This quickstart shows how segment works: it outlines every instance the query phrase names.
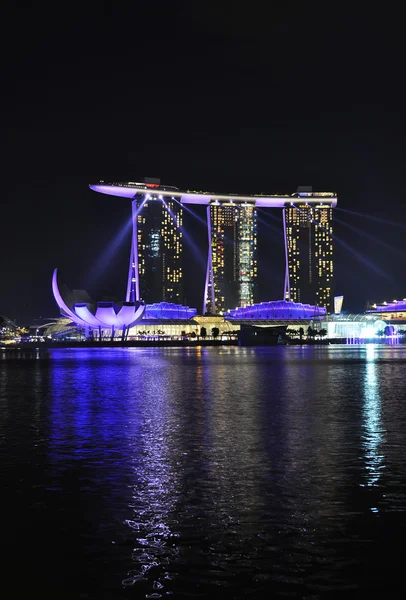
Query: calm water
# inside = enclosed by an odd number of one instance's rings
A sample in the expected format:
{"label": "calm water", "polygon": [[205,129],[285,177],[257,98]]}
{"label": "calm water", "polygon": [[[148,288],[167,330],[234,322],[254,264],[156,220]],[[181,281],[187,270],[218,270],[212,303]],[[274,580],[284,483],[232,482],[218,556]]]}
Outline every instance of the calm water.
{"label": "calm water", "polygon": [[0,352],[0,441],[2,505],[2,589],[11,581],[13,593],[4,597],[35,597],[115,599],[212,597],[233,598],[291,597],[312,599],[360,597],[362,591],[378,597],[397,597],[404,578],[403,548],[406,541],[406,401],[405,386],[406,348],[368,345],[364,347],[316,347],[153,349],[65,349],[10,356]]}

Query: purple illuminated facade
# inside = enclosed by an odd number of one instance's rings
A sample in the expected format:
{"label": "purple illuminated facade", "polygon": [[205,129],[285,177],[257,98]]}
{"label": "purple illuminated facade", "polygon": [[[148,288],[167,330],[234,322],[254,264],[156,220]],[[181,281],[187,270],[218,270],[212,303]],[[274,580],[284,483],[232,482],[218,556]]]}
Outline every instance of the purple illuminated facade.
{"label": "purple illuminated facade", "polygon": [[195,308],[190,308],[187,306],[178,305],[173,303],[162,302],[153,304],[146,305],[145,313],[143,318],[151,320],[156,319],[163,320],[167,319],[174,320],[188,320],[192,318],[196,315],[197,311]]}
{"label": "purple illuminated facade", "polygon": [[327,311],[325,307],[313,306],[306,304],[297,303],[281,300],[256,304],[231,310],[225,314],[226,320],[276,320],[280,321],[291,320],[305,320],[319,318],[325,316]]}
{"label": "purple illuminated facade", "polygon": [[[126,300],[134,302],[141,299],[150,302],[161,300],[178,303],[181,295],[182,271],[179,260],[182,252],[181,213],[179,209],[182,204],[207,205],[208,255],[203,302],[203,314],[221,314],[235,306],[243,308],[253,304],[257,272],[256,251],[256,221],[258,208],[269,208],[282,209],[285,250],[285,274],[284,299],[314,302],[320,306],[329,306],[333,279],[331,227],[324,224],[324,213],[337,205],[337,195],[330,192],[299,191],[291,195],[245,195],[219,194],[210,192],[182,191],[175,187],[161,185],[159,180],[145,180],[145,182],[103,183],[88,186],[95,192],[131,199],[133,208],[133,230]],[[316,242],[312,259],[324,288],[307,301],[304,287],[305,277],[298,278],[302,262],[298,260],[296,247],[301,241],[301,230],[292,216],[310,214],[306,219],[307,229]],[[156,214],[158,210],[164,215],[161,228],[154,225],[153,208]],[[154,288],[153,296],[148,296],[153,286],[146,281],[154,273],[160,274],[152,281],[155,286],[160,286],[161,294]],[[328,261],[329,269],[324,278],[324,268]],[[151,216],[145,208],[149,203]],[[234,239],[230,234],[231,228],[234,232]],[[233,223],[229,221],[232,213]],[[166,252],[167,259],[162,258]]]}
{"label": "purple illuminated facade", "polygon": [[400,301],[395,301],[379,305],[375,305],[372,309],[368,309],[366,312],[378,313],[393,312],[404,312],[406,317],[406,299]]}
{"label": "purple illuminated facade", "polygon": [[[299,201],[304,194],[300,192],[290,195],[286,194],[269,195],[261,194],[255,195],[221,194],[210,192],[182,191],[175,187],[171,186],[163,186],[155,184],[141,183],[132,182],[122,183],[102,183],[89,185],[90,189],[104,194],[133,199],[137,193],[142,192],[165,197],[174,197],[184,204],[189,204],[210,205],[214,202],[219,201],[234,202],[238,204],[246,202],[252,202],[259,208],[283,208],[291,206],[292,202]],[[307,203],[316,206],[322,202],[334,207],[337,205],[337,195],[329,192],[315,192],[311,194],[305,194]]]}
{"label": "purple illuminated facade", "polygon": [[375,304],[369,309],[365,313],[372,313],[379,314],[379,318],[391,323],[395,323],[402,324],[406,323],[406,298],[402,299],[404,300],[398,301],[386,302],[377,305]]}

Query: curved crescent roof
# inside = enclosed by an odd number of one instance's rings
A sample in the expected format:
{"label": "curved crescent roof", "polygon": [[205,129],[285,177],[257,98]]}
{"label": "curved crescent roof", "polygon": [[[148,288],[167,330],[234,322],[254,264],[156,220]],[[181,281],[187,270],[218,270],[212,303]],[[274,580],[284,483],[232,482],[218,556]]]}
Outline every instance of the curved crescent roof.
{"label": "curved crescent roof", "polygon": [[64,289],[59,285],[58,276],[58,270],[55,268],[52,279],[52,288],[55,299],[60,309],[62,314],[72,320],[77,325],[97,328],[102,327],[121,329],[131,327],[141,319],[145,311],[145,307],[144,303],[138,301],[133,303],[125,302],[117,306],[112,302],[99,302],[95,305],[89,302],[78,301],[78,293],[70,290],[65,285]]}
{"label": "curved crescent roof", "polygon": [[191,191],[182,191],[174,187],[155,185],[152,187],[147,184],[130,182],[126,183],[106,183],[102,182],[98,184],[89,184],[90,189],[99,193],[126,198],[133,198],[138,194],[148,194],[153,197],[160,196],[173,197],[179,199],[181,203],[190,204],[200,204],[207,205],[215,202],[230,204],[252,203],[259,207],[268,207],[279,208],[288,207],[298,203],[306,203],[310,205],[335,207],[337,203],[337,195],[332,192],[300,192],[290,195],[249,195],[227,194],[218,194],[213,192]]}

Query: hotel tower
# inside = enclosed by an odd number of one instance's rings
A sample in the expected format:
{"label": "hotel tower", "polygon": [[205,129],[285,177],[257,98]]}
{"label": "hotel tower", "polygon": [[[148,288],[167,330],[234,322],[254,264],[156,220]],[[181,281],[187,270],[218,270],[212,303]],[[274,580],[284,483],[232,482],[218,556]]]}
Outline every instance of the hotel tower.
{"label": "hotel tower", "polygon": [[299,200],[283,209],[283,215],[285,239],[286,266],[285,287],[284,293],[285,299],[297,302],[326,307],[328,313],[333,311],[334,278],[333,249],[332,207],[330,203],[325,203],[321,193],[319,197],[321,201],[316,205],[308,203],[307,199],[316,195],[310,191],[306,192],[299,192]]}
{"label": "hotel tower", "polygon": [[207,206],[208,240],[208,261],[206,275],[203,312],[210,314],[221,314],[230,309],[249,305],[254,302],[254,289],[257,272],[256,250],[257,244],[257,212],[254,203],[237,204],[232,201],[220,202],[216,200]]}

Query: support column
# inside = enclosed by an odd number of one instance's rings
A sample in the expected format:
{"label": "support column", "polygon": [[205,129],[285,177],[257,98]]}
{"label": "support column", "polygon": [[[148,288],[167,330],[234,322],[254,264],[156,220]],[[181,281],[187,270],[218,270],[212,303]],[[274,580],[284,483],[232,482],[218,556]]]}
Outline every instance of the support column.
{"label": "support column", "polygon": [[130,252],[129,263],[129,267],[127,283],[126,298],[126,302],[130,302],[131,292],[131,285],[133,273],[133,265],[134,261],[133,256],[133,241],[131,240]]}
{"label": "support column", "polygon": [[206,273],[206,277],[204,293],[203,308],[203,315],[206,315],[208,297],[209,293],[209,285],[211,282],[211,301],[213,314],[215,311],[215,302],[214,283],[212,261],[212,242],[211,221],[210,204],[209,204],[206,211],[207,217],[208,241],[208,257]]}
{"label": "support column", "polygon": [[136,204],[138,200],[134,199],[132,202],[132,238],[130,256],[129,269],[127,285],[126,302],[134,302],[140,300],[139,285],[138,249],[138,230],[137,223],[138,213]]}
{"label": "support column", "polygon": [[289,270],[288,251],[287,235],[286,222],[286,208],[282,209],[283,222],[284,236],[285,258],[285,271],[284,294],[284,300],[291,301],[290,286]]}

